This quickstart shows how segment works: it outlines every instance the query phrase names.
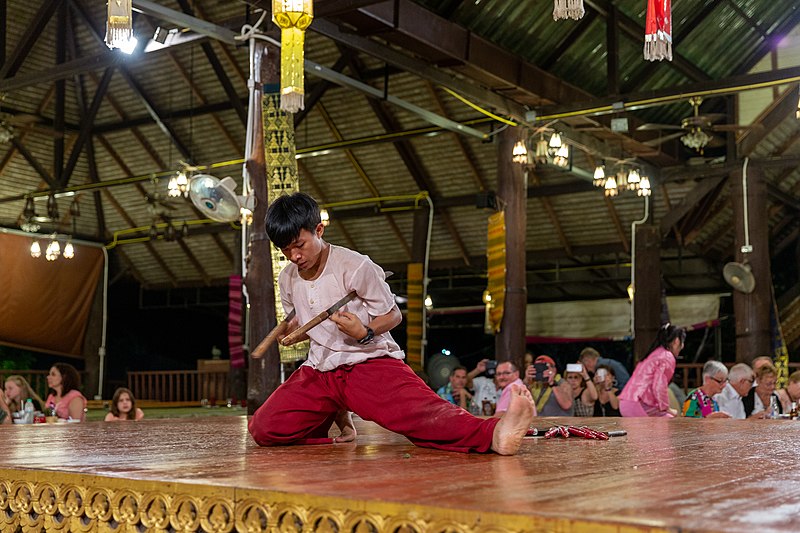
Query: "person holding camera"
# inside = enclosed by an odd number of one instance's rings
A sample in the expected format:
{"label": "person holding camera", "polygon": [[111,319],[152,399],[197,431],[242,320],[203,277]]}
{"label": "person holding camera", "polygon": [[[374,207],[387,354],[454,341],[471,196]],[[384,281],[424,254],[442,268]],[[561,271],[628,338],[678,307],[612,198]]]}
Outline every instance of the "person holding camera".
{"label": "person holding camera", "polygon": [[668,388],[676,367],[676,359],[683,348],[686,334],[685,329],[667,323],[660,328],[655,342],[655,346],[648,356],[637,365],[628,383],[620,395],[620,411],[623,417],[673,417],[677,415],[677,410],[670,408]]}
{"label": "person holding camera", "polygon": [[600,366],[604,366],[611,367],[616,378],[617,388],[622,390],[630,378],[630,374],[622,363],[614,359],[602,357],[598,351],[591,347],[586,347],[580,352],[579,361],[587,370],[590,376],[594,376],[596,369]]}
{"label": "person holding camera", "polygon": [[573,400],[573,415],[579,417],[590,417],[594,416],[594,405],[598,398],[598,394],[594,384],[589,376],[586,367],[579,363],[568,364],[565,375],[565,379],[571,388]]}
{"label": "person holding camera", "polygon": [[618,389],[615,385],[616,378],[613,367],[601,365],[596,368],[595,376],[593,380],[598,393],[598,399],[594,406],[594,417],[617,417],[621,416],[619,409]]}
{"label": "person holding camera", "polygon": [[470,404],[470,412],[475,415],[493,416],[495,412],[497,402],[501,392],[496,377],[496,369],[498,364],[496,360],[483,359],[477,364],[475,369],[468,374],[468,378],[472,381],[473,391],[472,401]]}
{"label": "person holding camera", "polygon": [[523,381],[529,389],[534,400],[538,416],[573,416],[573,396],[571,386],[557,374],[555,361],[547,355],[540,355],[535,360],[533,365],[528,366]]}

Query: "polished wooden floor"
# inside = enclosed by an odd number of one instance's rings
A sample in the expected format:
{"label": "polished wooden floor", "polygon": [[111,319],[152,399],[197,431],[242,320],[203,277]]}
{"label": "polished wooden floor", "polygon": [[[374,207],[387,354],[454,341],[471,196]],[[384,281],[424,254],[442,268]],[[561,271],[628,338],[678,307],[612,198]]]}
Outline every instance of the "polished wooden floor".
{"label": "polished wooden floor", "polygon": [[[248,435],[245,416],[113,423],[7,426],[0,428],[0,530],[101,530],[108,525],[128,524],[149,530],[228,531],[461,531],[800,531],[800,421],[767,421],[619,419],[583,419],[591,427],[604,430],[625,429],[629,435],[607,441],[526,439],[517,457],[450,453],[413,447],[406,439],[366,422],[358,422],[357,444],[267,448],[257,447]],[[537,419],[537,427],[547,426],[553,419]]]}

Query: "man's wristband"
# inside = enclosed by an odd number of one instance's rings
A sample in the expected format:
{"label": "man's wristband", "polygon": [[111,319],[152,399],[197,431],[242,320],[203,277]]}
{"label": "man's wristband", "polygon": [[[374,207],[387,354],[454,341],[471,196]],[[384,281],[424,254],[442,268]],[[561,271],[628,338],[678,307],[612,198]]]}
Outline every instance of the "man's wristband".
{"label": "man's wristband", "polygon": [[357,341],[360,345],[365,345],[373,341],[374,336],[374,332],[369,326],[365,326],[367,332],[365,336]]}

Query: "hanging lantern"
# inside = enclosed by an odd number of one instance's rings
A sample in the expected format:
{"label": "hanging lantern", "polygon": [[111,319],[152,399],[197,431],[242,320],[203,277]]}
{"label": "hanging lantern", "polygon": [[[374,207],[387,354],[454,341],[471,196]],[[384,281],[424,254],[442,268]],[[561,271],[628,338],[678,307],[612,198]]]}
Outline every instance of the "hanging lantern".
{"label": "hanging lantern", "polygon": [[558,149],[553,159],[553,163],[557,166],[564,168],[569,165],[569,148],[567,144],[563,144]]}
{"label": "hanging lantern", "polygon": [[39,258],[41,255],[41,247],[39,241],[34,239],[31,245],[30,250],[30,254],[32,258]]}
{"label": "hanging lantern", "polygon": [[585,12],[583,0],[555,0],[554,5],[553,16],[554,20],[567,19],[579,20],[584,16]]}
{"label": "hanging lantern", "polygon": [[646,176],[642,176],[641,179],[639,188],[637,191],[637,195],[643,197],[651,195],[651,186],[649,178]]}
{"label": "hanging lantern", "polygon": [[522,140],[516,142],[513,148],[512,153],[512,160],[514,163],[523,164],[527,163],[527,155],[528,153],[524,143]]}
{"label": "hanging lantern", "polygon": [[132,0],[108,0],[107,32],[105,38],[105,42],[109,48],[123,48],[129,45],[133,38],[132,21]]}
{"label": "hanging lantern", "polygon": [[561,135],[557,132],[554,132],[549,141],[549,142],[548,146],[554,151],[561,147],[562,143]]}
{"label": "hanging lantern", "polygon": [[640,186],[640,174],[638,170],[634,168],[629,171],[627,178],[628,189],[632,191],[637,190]]}
{"label": "hanging lantern", "polygon": [[281,109],[288,112],[295,113],[299,110],[304,109],[304,83],[303,79],[304,65],[304,33],[313,20],[313,0],[272,0],[272,19],[281,30]]}
{"label": "hanging lantern", "polygon": [[67,241],[64,248],[63,257],[66,259],[72,259],[74,256],[74,247],[71,241],[71,236]]}
{"label": "hanging lantern", "polygon": [[671,9],[671,0],[648,0],[647,6],[645,30],[644,59],[652,61],[659,61],[665,59],[672,61],[672,32]]}

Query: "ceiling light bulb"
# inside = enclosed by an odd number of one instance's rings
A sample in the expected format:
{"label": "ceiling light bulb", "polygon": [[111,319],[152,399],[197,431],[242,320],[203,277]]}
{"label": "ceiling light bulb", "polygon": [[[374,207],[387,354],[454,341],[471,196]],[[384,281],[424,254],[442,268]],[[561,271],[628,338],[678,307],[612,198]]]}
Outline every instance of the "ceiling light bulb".
{"label": "ceiling light bulb", "polygon": [[549,156],[548,149],[548,143],[543,137],[538,141],[537,141],[535,153],[535,162],[539,164],[546,164]]}
{"label": "ceiling light bulb", "polygon": [[41,249],[40,244],[38,240],[33,240],[33,241],[30,248],[30,253],[31,257],[35,258],[39,258],[41,255]]}
{"label": "ceiling light bulb", "polygon": [[68,240],[64,248],[63,257],[66,259],[72,259],[74,256],[74,248],[72,243],[71,240]]}
{"label": "ceiling light bulb", "polygon": [[430,295],[428,295],[425,297],[424,304],[427,309],[432,309],[433,305],[432,299]]}
{"label": "ceiling light bulb", "polygon": [[651,195],[651,184],[649,178],[646,176],[642,176],[639,188],[637,192],[637,195],[642,197]]}
{"label": "ceiling light bulb", "polygon": [[618,194],[616,179],[614,175],[610,175],[607,179],[604,188],[604,195],[610,197],[617,196]]}
{"label": "ceiling light bulb", "polygon": [[329,225],[330,221],[330,217],[329,213],[326,208],[325,210],[324,208],[320,210],[320,214],[321,222],[326,228]]}
{"label": "ceiling light bulb", "polygon": [[562,144],[558,149],[553,159],[553,163],[558,166],[563,168],[569,166],[569,148],[567,144]]}
{"label": "ceiling light bulb", "polygon": [[599,187],[604,185],[605,181],[605,173],[603,165],[598,165],[595,169],[593,177],[593,182],[595,186]]}
{"label": "ceiling light bulb", "polygon": [[562,140],[560,135],[558,132],[554,132],[550,139],[549,143],[549,147],[552,148],[556,149],[561,147],[562,145]]}

